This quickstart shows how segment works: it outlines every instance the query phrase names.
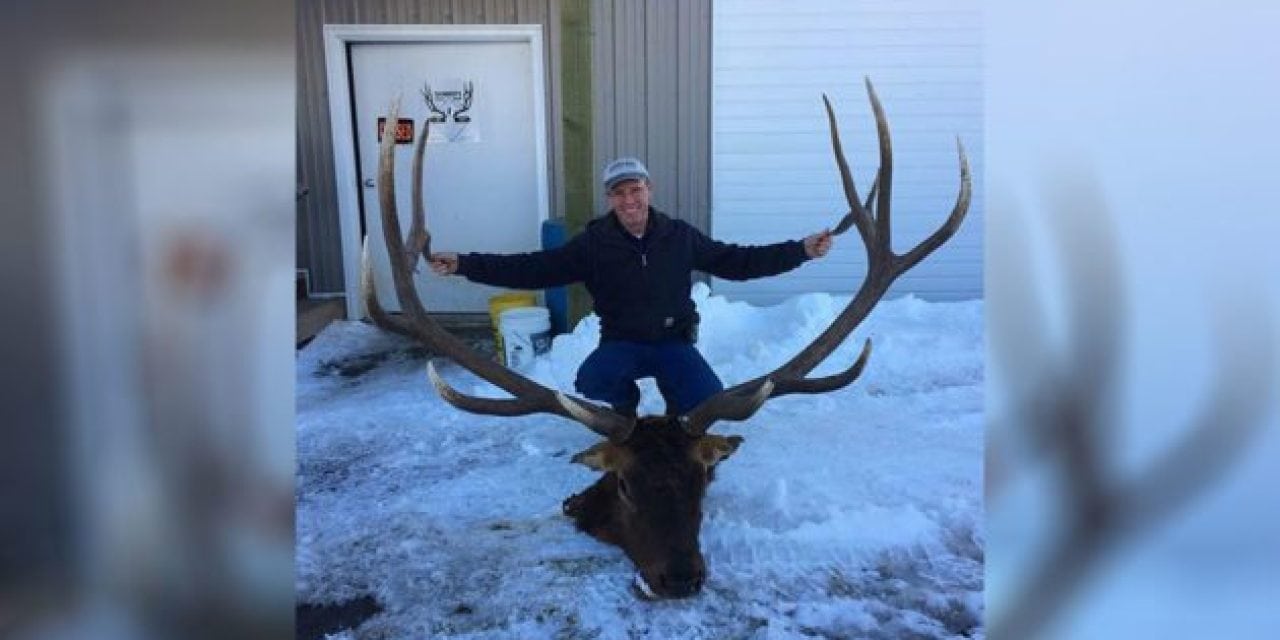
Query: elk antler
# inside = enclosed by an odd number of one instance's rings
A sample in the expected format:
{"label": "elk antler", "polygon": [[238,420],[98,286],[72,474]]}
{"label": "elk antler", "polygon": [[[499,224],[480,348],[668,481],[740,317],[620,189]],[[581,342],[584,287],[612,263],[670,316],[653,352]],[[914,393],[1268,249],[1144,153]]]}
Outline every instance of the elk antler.
{"label": "elk antler", "polygon": [[[629,438],[635,420],[596,405],[570,397],[541,385],[483,356],[441,327],[429,316],[417,295],[412,276],[412,266],[425,247],[429,250],[430,236],[426,226],[420,186],[422,179],[422,159],[430,123],[425,122],[414,152],[414,206],[410,237],[402,244],[400,223],[396,206],[394,176],[395,135],[384,135],[380,145],[378,187],[382,225],[397,297],[401,308],[401,317],[392,317],[380,305],[373,282],[367,236],[363,248],[362,285],[365,303],[371,318],[376,325],[418,340],[432,351],[452,360],[481,378],[513,395],[510,399],[483,398],[465,395],[448,386],[439,375],[432,362],[428,366],[429,376],[441,396],[457,408],[473,413],[504,416],[550,413],[580,422],[595,432],[615,442],[622,442]],[[393,105],[387,122],[398,122],[398,105]]]}
{"label": "elk antler", "polygon": [[804,377],[834,351],[865,318],[895,280],[948,240],[957,230],[968,210],[972,189],[970,171],[963,145],[957,137],[961,185],[953,210],[941,227],[907,253],[899,255],[892,251],[891,232],[892,151],[888,126],[882,106],[870,81],[865,82],[875,119],[879,144],[880,166],[865,205],[860,201],[848,163],[843,153],[833,109],[825,93],[823,99],[827,114],[833,150],[850,210],[833,230],[833,234],[841,234],[852,226],[857,228],[867,253],[867,273],[861,286],[849,304],[825,331],[789,361],[774,371],[716,394],[680,418],[686,430],[701,435],[717,420],[742,420],[749,417],[770,398],[795,393],[819,393],[839,389],[849,384],[860,375],[872,348],[868,339],[855,363],[843,372],[822,378]]}

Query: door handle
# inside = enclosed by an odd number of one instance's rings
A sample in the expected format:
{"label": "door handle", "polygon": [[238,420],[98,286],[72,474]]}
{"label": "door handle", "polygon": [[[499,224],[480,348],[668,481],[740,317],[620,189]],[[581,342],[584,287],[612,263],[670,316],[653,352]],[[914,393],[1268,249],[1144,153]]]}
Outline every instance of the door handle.
{"label": "door handle", "polygon": [[370,189],[375,187],[375,182],[373,178],[366,178],[363,183],[363,186]]}

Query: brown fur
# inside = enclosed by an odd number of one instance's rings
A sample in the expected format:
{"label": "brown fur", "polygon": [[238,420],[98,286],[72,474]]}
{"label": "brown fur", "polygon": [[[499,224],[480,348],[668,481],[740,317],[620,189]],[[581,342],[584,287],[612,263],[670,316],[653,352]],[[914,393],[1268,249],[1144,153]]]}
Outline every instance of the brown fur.
{"label": "brown fur", "polygon": [[698,543],[702,514],[702,501],[716,464],[735,451],[743,438],[711,435],[690,436],[671,418],[642,418],[624,445],[602,442],[576,455],[573,460],[604,472],[592,486],[564,501],[563,508],[580,530],[604,542],[622,547],[656,595],[663,597],[686,597],[699,592],[705,578],[705,565]]}

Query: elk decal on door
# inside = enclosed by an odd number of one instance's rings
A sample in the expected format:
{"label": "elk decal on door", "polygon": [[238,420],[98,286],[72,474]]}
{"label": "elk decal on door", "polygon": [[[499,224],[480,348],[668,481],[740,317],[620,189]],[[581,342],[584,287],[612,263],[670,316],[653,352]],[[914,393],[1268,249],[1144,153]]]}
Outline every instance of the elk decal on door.
{"label": "elk decal on door", "polygon": [[473,121],[473,112],[475,93],[475,82],[471,80],[450,79],[433,85],[430,81],[424,83],[421,94],[427,107],[432,114],[426,119],[432,124],[430,142],[436,143],[479,142],[479,133]]}

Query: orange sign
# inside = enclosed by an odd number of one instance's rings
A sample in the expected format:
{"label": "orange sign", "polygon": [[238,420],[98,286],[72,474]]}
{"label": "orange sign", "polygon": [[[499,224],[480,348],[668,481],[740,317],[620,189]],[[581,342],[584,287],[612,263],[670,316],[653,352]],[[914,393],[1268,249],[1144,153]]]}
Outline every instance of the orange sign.
{"label": "orange sign", "polygon": [[[409,118],[402,118],[397,121],[395,144],[412,144],[414,140],[414,121]],[[377,121],[377,139],[379,143],[382,141],[386,123],[386,117],[379,117]]]}

